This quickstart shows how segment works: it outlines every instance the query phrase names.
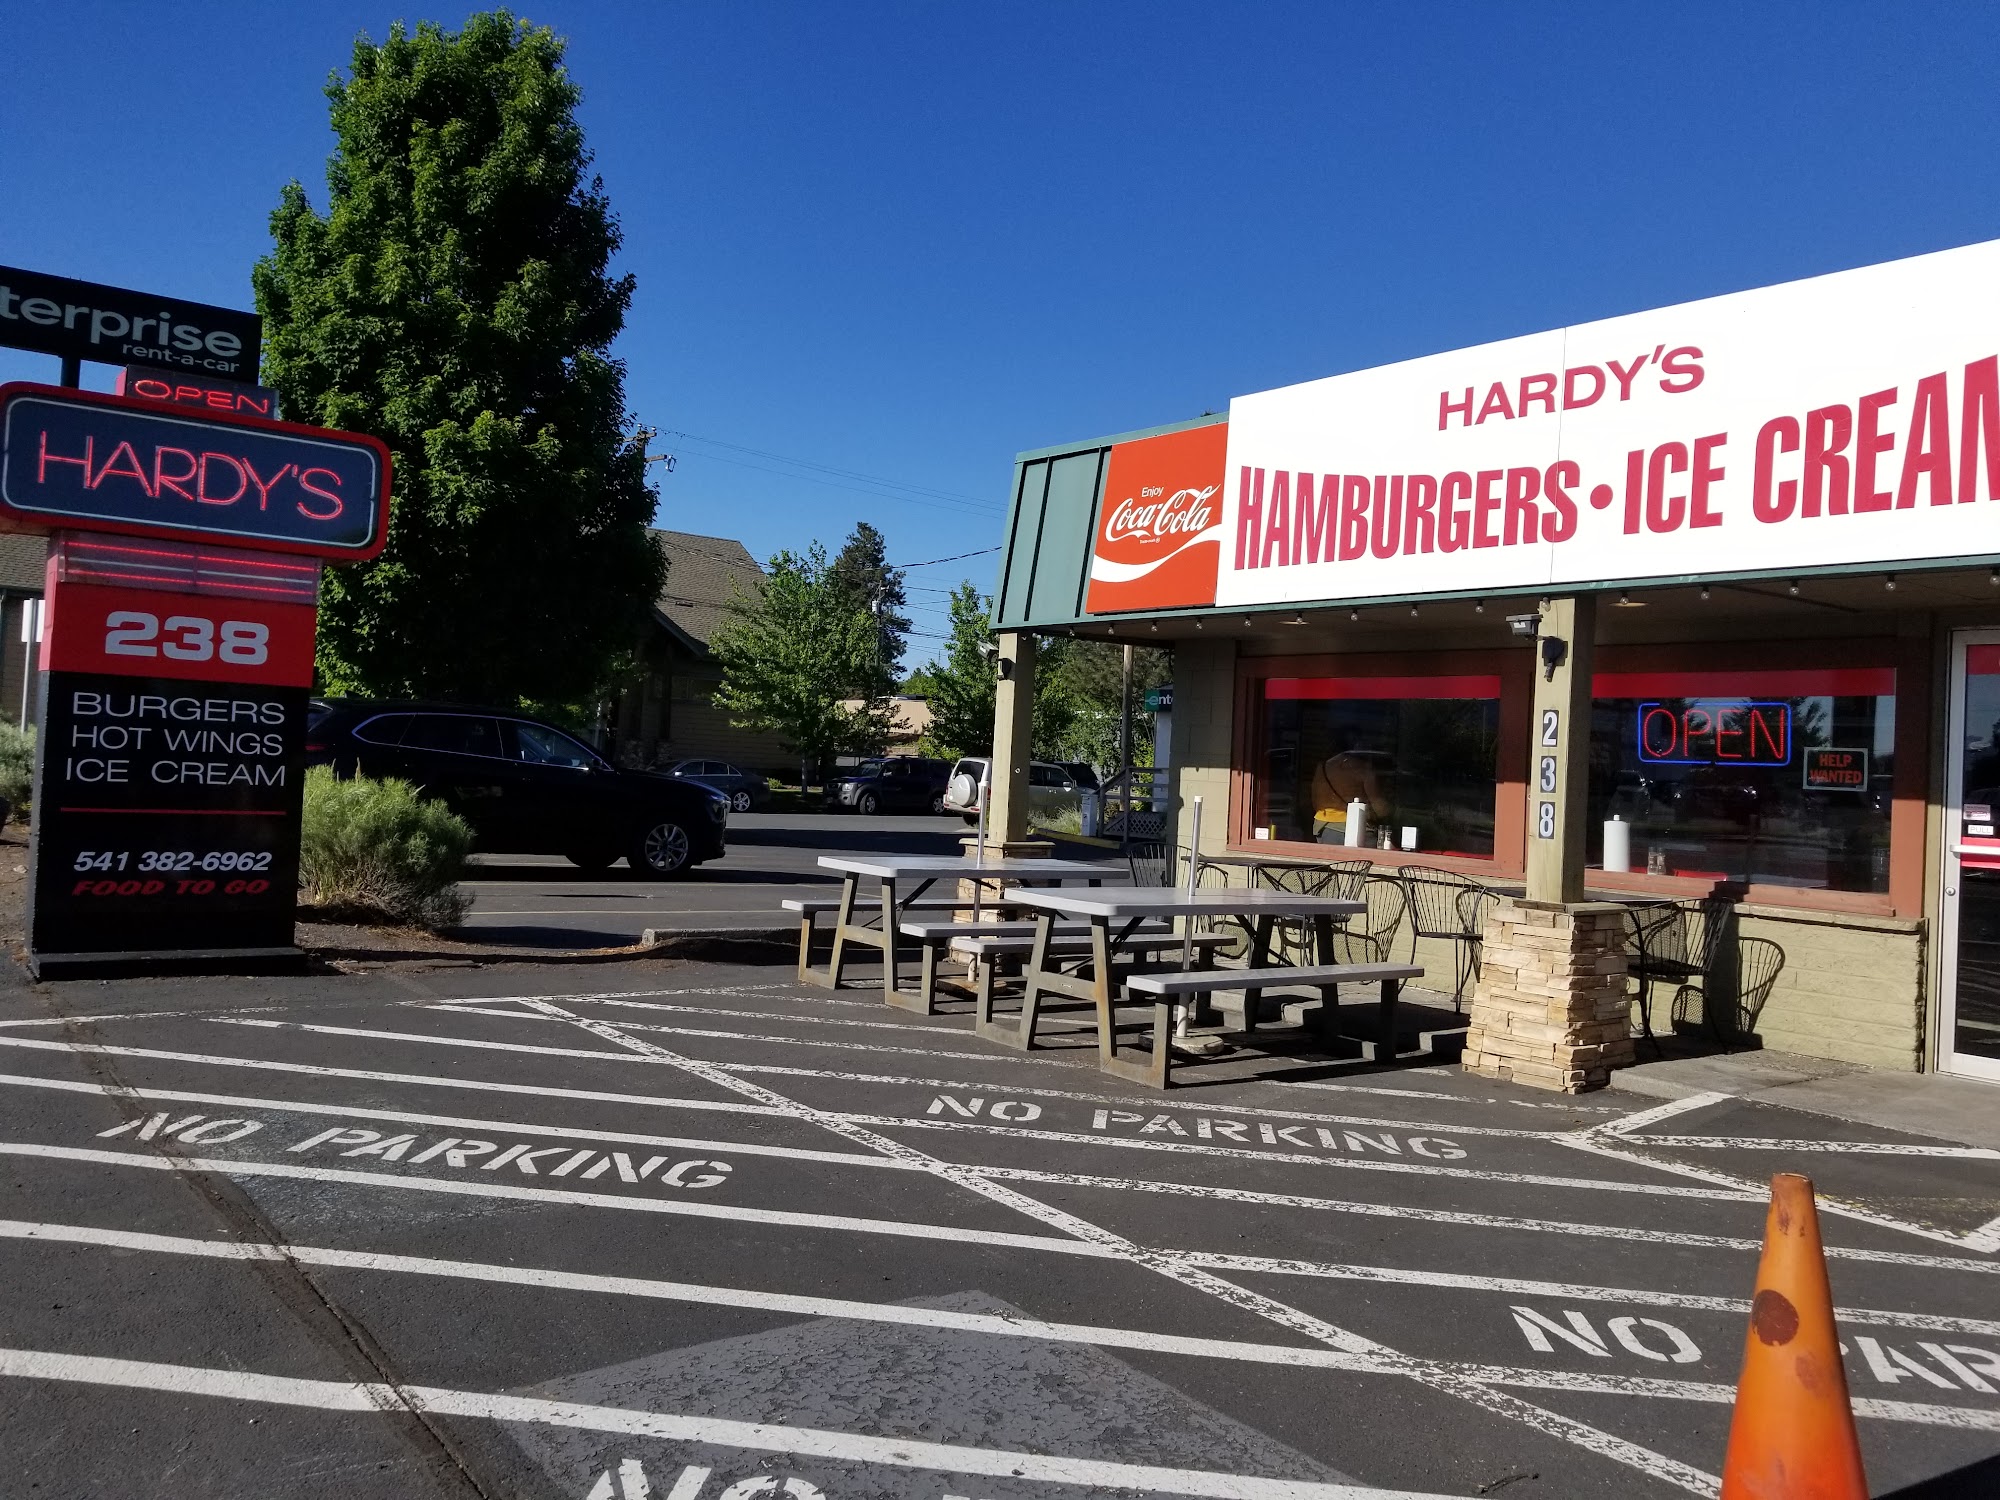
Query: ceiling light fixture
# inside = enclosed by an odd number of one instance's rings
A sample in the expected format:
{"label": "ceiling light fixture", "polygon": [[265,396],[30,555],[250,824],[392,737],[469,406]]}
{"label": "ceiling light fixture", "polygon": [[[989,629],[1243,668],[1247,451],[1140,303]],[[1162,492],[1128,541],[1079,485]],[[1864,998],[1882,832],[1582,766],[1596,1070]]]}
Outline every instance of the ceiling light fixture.
{"label": "ceiling light fixture", "polygon": [[1711,594],[1710,587],[1704,583],[1699,590],[1699,598],[1704,601],[1710,600]]}
{"label": "ceiling light fixture", "polygon": [[1897,579],[1895,574],[1890,574],[1885,576],[1884,583],[1885,591],[1895,592],[1897,585]]}
{"label": "ceiling light fixture", "polygon": [[1483,599],[1476,599],[1473,603],[1475,613],[1483,614],[1485,606]]}
{"label": "ceiling light fixture", "polygon": [[1349,616],[1350,622],[1358,622],[1360,618],[1358,609],[1350,609]]}
{"label": "ceiling light fixture", "polygon": [[1788,593],[1792,596],[1797,596],[1800,592],[1800,583],[1796,580],[1792,580],[1788,586]]}
{"label": "ceiling light fixture", "polygon": [[1628,592],[1621,590],[1614,602],[1614,607],[1625,608],[1645,607],[1648,601],[1632,599]]}

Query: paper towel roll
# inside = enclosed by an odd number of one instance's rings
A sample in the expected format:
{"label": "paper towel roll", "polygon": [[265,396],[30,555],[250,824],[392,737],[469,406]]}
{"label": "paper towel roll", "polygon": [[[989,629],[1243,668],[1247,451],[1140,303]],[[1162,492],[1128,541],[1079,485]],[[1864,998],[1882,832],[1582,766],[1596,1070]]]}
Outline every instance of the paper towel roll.
{"label": "paper towel roll", "polygon": [[1603,847],[1602,868],[1608,872],[1626,872],[1630,870],[1630,839],[1631,825],[1615,817],[1603,823]]}
{"label": "paper towel roll", "polygon": [[1368,805],[1364,800],[1355,799],[1347,805],[1344,844],[1349,847],[1360,847],[1364,845],[1368,812]]}

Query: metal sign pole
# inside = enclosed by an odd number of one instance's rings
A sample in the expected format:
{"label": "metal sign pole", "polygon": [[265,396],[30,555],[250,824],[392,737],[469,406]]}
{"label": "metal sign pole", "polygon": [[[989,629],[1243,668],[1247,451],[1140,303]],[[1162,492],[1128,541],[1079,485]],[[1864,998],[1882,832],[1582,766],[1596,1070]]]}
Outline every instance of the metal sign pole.
{"label": "metal sign pole", "polygon": [[[978,788],[978,808],[977,841],[975,852],[975,872],[983,870],[988,831],[988,810],[990,799],[992,767],[990,756],[985,763]],[[979,922],[984,881],[975,873],[972,921]]]}
{"label": "metal sign pole", "polygon": [[[1197,795],[1191,801],[1190,838],[1185,885],[1185,894],[1191,901],[1197,888],[1197,860],[1202,814],[1202,797]],[[1183,917],[1184,939],[1181,966],[1184,972],[1192,969],[1194,950],[1194,916],[1190,913]],[[1188,1002],[1180,1001],[1176,1003],[1175,1035],[1182,1036],[1187,1034],[1191,1011]]]}

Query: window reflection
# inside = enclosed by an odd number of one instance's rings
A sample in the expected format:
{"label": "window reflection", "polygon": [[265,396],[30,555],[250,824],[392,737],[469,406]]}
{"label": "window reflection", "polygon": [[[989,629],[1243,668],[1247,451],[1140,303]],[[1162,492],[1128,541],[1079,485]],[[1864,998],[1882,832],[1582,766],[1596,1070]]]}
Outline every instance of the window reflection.
{"label": "window reflection", "polygon": [[1859,892],[1887,891],[1894,756],[1894,671],[1886,669],[1600,675],[1598,693],[1625,687],[1628,695],[1597,697],[1593,704],[1588,852],[1592,863],[1602,862],[1602,823],[1615,816],[1630,824],[1633,869],[1747,883]]}
{"label": "window reflection", "polygon": [[1497,677],[1269,679],[1262,684],[1260,760],[1254,819],[1273,839],[1344,844],[1350,803],[1359,802],[1367,809],[1369,847],[1385,829],[1394,847],[1402,848],[1405,829],[1415,829],[1413,846],[1417,851],[1491,858],[1493,845],[1499,689]]}

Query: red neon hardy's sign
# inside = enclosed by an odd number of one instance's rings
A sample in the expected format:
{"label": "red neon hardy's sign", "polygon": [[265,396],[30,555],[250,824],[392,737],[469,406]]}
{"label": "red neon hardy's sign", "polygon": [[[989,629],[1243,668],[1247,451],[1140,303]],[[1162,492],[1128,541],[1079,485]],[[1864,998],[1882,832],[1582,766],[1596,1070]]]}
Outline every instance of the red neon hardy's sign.
{"label": "red neon hardy's sign", "polygon": [[27,385],[0,386],[0,513],[45,528],[80,526],[145,535],[227,537],[253,547],[349,560],[373,557],[387,538],[389,459],[383,444],[371,437],[217,412],[166,410],[160,402]]}

